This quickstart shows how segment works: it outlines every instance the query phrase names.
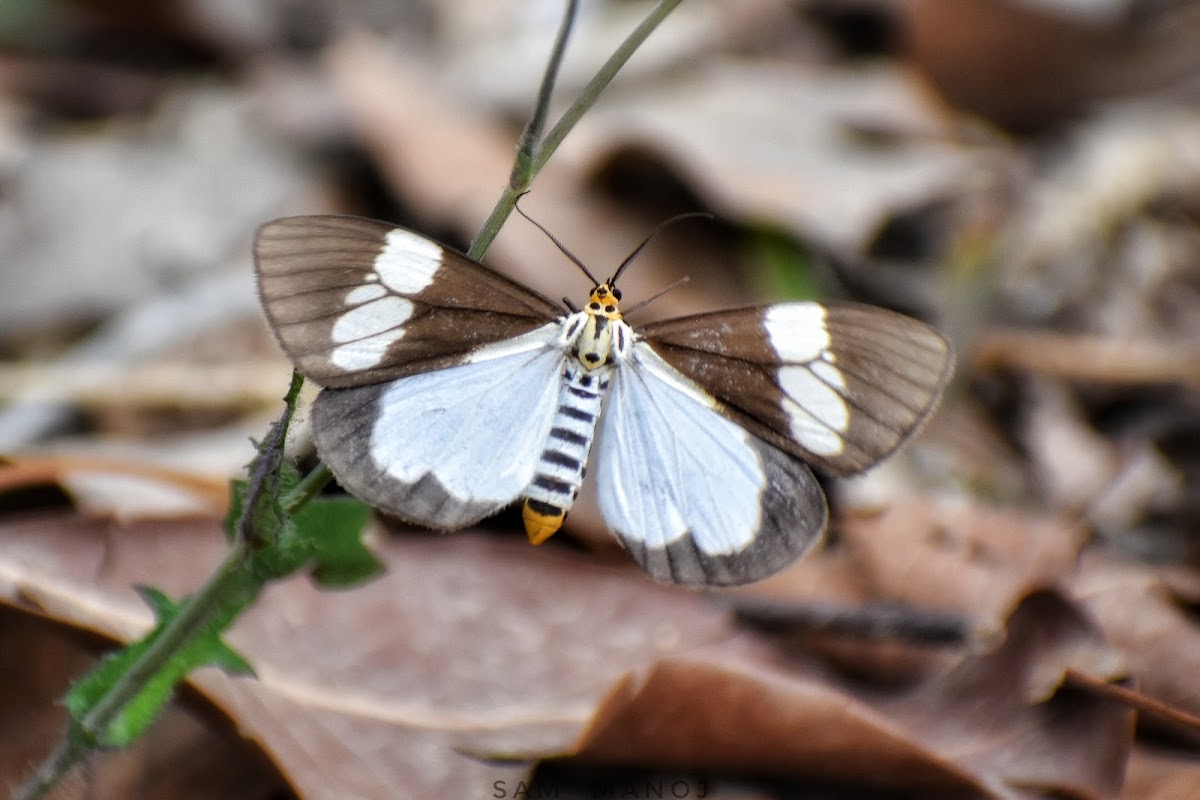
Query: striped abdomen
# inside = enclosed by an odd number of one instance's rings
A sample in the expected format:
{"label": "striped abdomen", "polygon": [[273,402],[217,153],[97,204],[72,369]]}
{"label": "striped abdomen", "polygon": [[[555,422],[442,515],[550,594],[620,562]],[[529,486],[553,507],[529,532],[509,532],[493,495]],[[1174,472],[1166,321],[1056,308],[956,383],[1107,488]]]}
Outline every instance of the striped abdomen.
{"label": "striped abdomen", "polygon": [[530,541],[539,544],[558,530],[574,502],[583,479],[588,455],[613,369],[607,365],[589,372],[573,359],[566,366],[559,404],[546,445],[540,457],[533,480],[525,493],[523,518]]}

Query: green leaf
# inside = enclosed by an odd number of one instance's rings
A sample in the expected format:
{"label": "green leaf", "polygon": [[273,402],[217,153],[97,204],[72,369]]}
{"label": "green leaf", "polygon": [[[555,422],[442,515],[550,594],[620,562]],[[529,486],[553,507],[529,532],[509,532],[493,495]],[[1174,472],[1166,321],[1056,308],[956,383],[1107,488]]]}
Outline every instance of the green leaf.
{"label": "green leaf", "polygon": [[[68,692],[63,701],[76,725],[95,707],[128,670],[130,666],[149,646],[158,632],[158,627],[148,637],[108,655],[85,676],[75,683]],[[148,726],[167,698],[157,702],[152,698],[142,698],[140,703],[130,705],[106,731],[99,731],[97,745],[123,746],[133,741],[139,732]]]}
{"label": "green leaf", "polygon": [[[221,640],[220,633],[224,626],[223,622],[201,632],[175,654],[166,665],[143,682],[140,689],[105,729],[95,733],[96,743],[102,746],[123,747],[131,743],[147,729],[170,699],[177,684],[194,668],[206,665],[215,665],[234,675],[253,675],[253,669],[245,659]],[[146,637],[108,655],[85,676],[75,683],[64,698],[64,704],[70,712],[77,732],[81,731],[81,722],[129,672],[132,666],[160,636],[165,625],[175,618],[186,601],[175,603],[159,590],[149,587],[138,587],[138,592],[155,613],[158,623]],[[236,613],[232,604],[225,617],[232,618]]]}
{"label": "green leaf", "polygon": [[218,667],[228,675],[240,677],[256,677],[256,673],[252,665],[239,653],[228,645],[221,639],[217,637],[208,660],[203,663]]}
{"label": "green leaf", "polygon": [[377,576],[384,571],[383,565],[362,542],[362,535],[371,512],[370,508],[361,502],[348,498],[315,498],[296,513],[294,520],[296,538],[304,542],[314,555],[315,564],[313,575],[320,585],[330,588],[339,588],[357,585]]}
{"label": "green leaf", "polygon": [[145,603],[154,613],[157,623],[162,624],[172,617],[177,610],[178,606],[161,591],[153,587],[142,585],[135,585],[134,589]]}

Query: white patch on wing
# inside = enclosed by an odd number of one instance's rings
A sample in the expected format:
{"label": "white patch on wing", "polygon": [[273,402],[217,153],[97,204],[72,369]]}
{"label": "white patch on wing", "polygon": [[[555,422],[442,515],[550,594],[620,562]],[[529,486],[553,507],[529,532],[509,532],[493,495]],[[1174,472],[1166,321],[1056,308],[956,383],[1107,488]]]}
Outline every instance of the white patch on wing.
{"label": "white patch on wing", "polygon": [[809,366],[785,366],[778,369],[778,382],[783,391],[815,418],[833,430],[842,432],[847,428],[850,416],[848,407],[840,395],[826,383],[813,374]]}
{"label": "white patch on wing", "polygon": [[330,353],[330,361],[339,368],[346,371],[361,371],[377,367],[383,360],[389,347],[403,336],[403,328],[397,328],[374,336],[340,345]]}
{"label": "white patch on wing", "polygon": [[[498,508],[519,497],[530,483],[549,434],[558,401],[562,377],[563,353],[547,343],[543,328],[543,347],[517,350],[506,355],[414,375],[396,380],[379,398],[379,415],[371,433],[369,451],[374,464],[400,482],[412,484],[431,474],[454,501],[491,504]],[[434,519],[417,520],[436,527],[455,527],[463,510],[448,504]]]}
{"label": "white patch on wing", "polygon": [[651,548],[662,549],[690,532],[699,550],[710,555],[727,555],[746,549],[761,527],[762,494],[766,487],[766,472],[750,442],[752,435],[714,410],[715,401],[665,362],[646,343],[636,343],[630,358],[615,371],[597,442],[597,483],[600,507],[608,526],[624,539],[643,542]]}
{"label": "white patch on wing", "polygon": [[835,365],[835,356],[829,349],[831,342],[826,325],[826,309],[818,303],[803,302],[782,304],[770,307],[764,315],[763,324],[767,339],[783,364],[777,371],[777,382],[786,396],[780,405],[788,417],[791,434],[801,445],[816,454],[830,456],[842,453],[846,444],[840,434],[847,430],[850,418],[850,409],[839,392],[846,387],[844,375]]}
{"label": "white patch on wing", "polygon": [[838,434],[845,431],[849,424],[850,415],[848,406],[837,392],[810,371],[810,366],[786,366],[779,369],[778,376],[779,385],[787,397],[782,406],[788,416],[792,434],[800,444],[815,453],[826,456],[840,454],[844,448],[844,440]]}
{"label": "white patch on wing", "polygon": [[412,303],[400,297],[388,296],[351,309],[340,315],[332,327],[331,336],[334,342],[343,343],[356,341],[394,330],[398,339],[402,335],[403,325],[412,315],[414,308]]}
{"label": "white patch on wing", "polygon": [[406,230],[395,229],[387,234],[385,248],[375,259],[374,268],[385,286],[396,292],[406,295],[415,295],[429,286],[442,263],[443,249],[436,242]]}
{"label": "white patch on wing", "polygon": [[844,448],[843,439],[810,414],[805,409],[790,398],[785,396],[782,401],[781,406],[788,416],[792,436],[804,447],[815,454],[829,456],[840,454]]}
{"label": "white patch on wing", "polygon": [[765,311],[763,325],[768,340],[782,362],[803,363],[818,359],[829,346],[830,338],[825,324],[826,310],[821,304],[808,302],[776,304]]}
{"label": "white patch on wing", "polygon": [[838,389],[845,389],[846,385],[844,375],[840,370],[827,360],[814,361],[809,367],[816,376],[830,385]]}
{"label": "white patch on wing", "polygon": [[348,292],[344,301],[346,305],[357,305],[381,298],[387,294],[387,290],[376,282],[355,287]]}
{"label": "white patch on wing", "polygon": [[349,310],[340,316],[334,324],[330,338],[339,345],[330,353],[330,361],[341,370],[356,371],[373,368],[382,362],[390,345],[404,336],[403,323],[410,318],[414,310],[413,304],[403,298],[387,296]]}

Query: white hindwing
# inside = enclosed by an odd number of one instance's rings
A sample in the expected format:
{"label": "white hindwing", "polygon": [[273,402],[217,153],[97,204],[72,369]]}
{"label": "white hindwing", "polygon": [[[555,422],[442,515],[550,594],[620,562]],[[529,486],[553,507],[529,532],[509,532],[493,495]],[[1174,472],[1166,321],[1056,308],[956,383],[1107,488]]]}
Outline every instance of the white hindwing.
{"label": "white hindwing", "polygon": [[820,538],[826,523],[826,504],[819,484],[802,461],[761,440],[720,413],[716,401],[661,358],[646,341],[635,342],[631,355],[616,368],[597,440],[597,482],[599,502],[605,520],[636,562],[658,580],[695,585],[735,585],[762,579],[792,562]]}
{"label": "white hindwing", "polygon": [[715,411],[710,402],[646,345],[638,343],[630,360],[617,370],[598,436],[598,495],[604,519],[623,540],[640,541],[650,549],[663,549],[689,533],[700,551],[709,555],[729,555],[744,549],[760,527],[760,495],[767,479],[748,432]]}
{"label": "white hindwing", "polygon": [[[528,487],[549,432],[559,397],[564,353],[558,345],[559,324],[550,324],[520,337],[480,348],[461,365],[408,376],[380,386],[323,392],[314,410],[319,451],[343,484],[357,495],[409,521],[446,531],[472,524],[515,500]],[[365,432],[364,445],[356,450],[355,441]]]}

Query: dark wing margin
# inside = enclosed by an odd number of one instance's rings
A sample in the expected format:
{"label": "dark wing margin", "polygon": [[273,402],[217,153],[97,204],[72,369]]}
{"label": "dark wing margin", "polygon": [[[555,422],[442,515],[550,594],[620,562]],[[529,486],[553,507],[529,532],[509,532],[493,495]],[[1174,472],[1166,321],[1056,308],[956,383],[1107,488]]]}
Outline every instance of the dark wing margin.
{"label": "dark wing margin", "polygon": [[798,459],[762,441],[751,444],[758,453],[768,481],[761,499],[761,522],[755,536],[743,550],[727,554],[713,554],[704,552],[693,535],[689,533],[663,547],[650,547],[645,540],[614,531],[632,559],[657,581],[692,586],[735,586],[755,582],[773,575],[796,561],[821,540],[826,528],[828,511],[824,493],[812,472]]}
{"label": "dark wing margin", "polygon": [[426,237],[385,222],[349,216],[297,216],[264,223],[255,238],[254,255],[260,298],[272,329],[289,358],[306,377],[327,388],[369,385],[461,362],[464,355],[478,347],[524,334],[564,315],[561,307],[530,289]]}
{"label": "dark wing margin", "polygon": [[337,477],[343,488],[377,508],[411,522],[441,529],[453,529],[466,526],[497,510],[494,503],[475,503],[456,497],[430,471],[412,483],[398,481],[372,459],[370,450],[371,434],[382,411],[377,404],[387,385],[376,385],[323,391],[318,396],[312,410],[313,427],[318,449],[323,459]]}
{"label": "dark wing margin", "polygon": [[656,353],[720,402],[722,413],[762,439],[836,476],[856,474],[887,458],[916,432],[934,412],[953,371],[953,350],[945,338],[928,324],[885,309],[855,304],[788,303],[691,316],[647,325],[637,332]]}

